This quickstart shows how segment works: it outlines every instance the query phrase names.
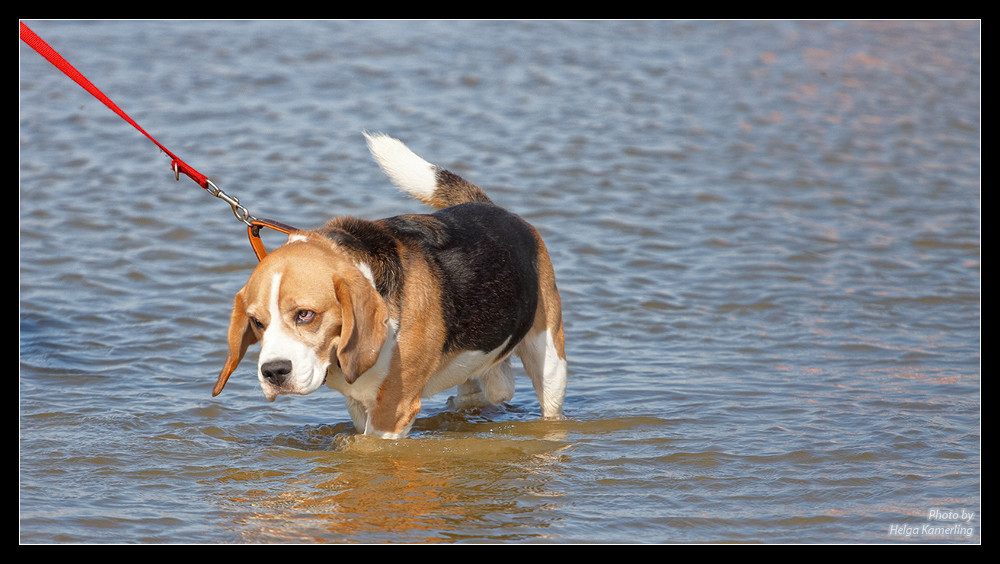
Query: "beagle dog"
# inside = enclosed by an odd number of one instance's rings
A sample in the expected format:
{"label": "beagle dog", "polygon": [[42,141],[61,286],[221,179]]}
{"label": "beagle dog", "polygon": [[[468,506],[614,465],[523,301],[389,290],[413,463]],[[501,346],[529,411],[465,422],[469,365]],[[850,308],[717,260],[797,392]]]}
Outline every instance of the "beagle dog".
{"label": "beagle dog", "polygon": [[319,230],[291,232],[286,243],[263,258],[235,298],[228,334],[229,353],[212,394],[218,395],[252,343],[261,342],[257,377],[268,401],[281,394],[308,394],[325,385],[344,394],[357,431],[386,438],[405,437],[421,408],[421,399],[457,386],[457,395],[449,399],[449,407],[459,409],[508,402],[515,391],[510,356],[517,353],[533,385],[544,418],[561,418],[567,371],[560,299],[550,258],[537,231],[523,219],[494,204],[481,189],[452,173],[425,161],[396,139],[384,135],[365,133],[370,152],[394,184],[420,201],[437,209],[433,214],[410,214],[373,221],[349,217],[334,218]]}

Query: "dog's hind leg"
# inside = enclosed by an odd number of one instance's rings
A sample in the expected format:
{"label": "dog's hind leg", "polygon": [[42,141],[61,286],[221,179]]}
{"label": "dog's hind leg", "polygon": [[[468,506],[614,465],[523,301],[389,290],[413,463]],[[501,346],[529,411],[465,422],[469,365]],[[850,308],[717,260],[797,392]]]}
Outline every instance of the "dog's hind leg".
{"label": "dog's hind leg", "polygon": [[561,418],[567,380],[567,363],[563,347],[563,340],[561,328],[555,330],[548,328],[541,331],[531,331],[516,349],[526,372],[531,380],[541,407],[542,416],[546,418]]}
{"label": "dog's hind leg", "polygon": [[457,410],[498,405],[513,398],[515,384],[510,357],[496,363],[480,377],[470,379],[457,387],[457,396],[450,397],[447,404],[449,408]]}

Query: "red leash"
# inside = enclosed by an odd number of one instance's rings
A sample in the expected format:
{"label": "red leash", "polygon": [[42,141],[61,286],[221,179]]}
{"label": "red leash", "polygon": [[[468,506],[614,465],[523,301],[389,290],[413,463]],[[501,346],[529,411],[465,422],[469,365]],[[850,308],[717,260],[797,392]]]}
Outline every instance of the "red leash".
{"label": "red leash", "polygon": [[172,166],[175,172],[183,172],[204,188],[208,190],[208,178],[189,166],[151,136],[77,70],[43,40],[39,37],[24,23],[20,21],[20,38],[45,58],[125,120],[141,132],[161,149],[165,153],[173,159]]}
{"label": "red leash", "polygon": [[212,183],[207,177],[185,163],[150,135],[50,46],[30,29],[24,22],[20,22],[20,38],[37,52],[133,126],[155,144],[172,159],[171,166],[175,173],[175,179],[179,179],[179,173],[185,174],[213,195],[222,199],[231,205],[237,218],[248,225],[248,235],[259,260],[267,254],[259,237],[260,227],[268,227],[287,234],[296,229],[289,226],[269,220],[258,219],[251,216],[246,208],[240,205],[238,199],[227,195]]}

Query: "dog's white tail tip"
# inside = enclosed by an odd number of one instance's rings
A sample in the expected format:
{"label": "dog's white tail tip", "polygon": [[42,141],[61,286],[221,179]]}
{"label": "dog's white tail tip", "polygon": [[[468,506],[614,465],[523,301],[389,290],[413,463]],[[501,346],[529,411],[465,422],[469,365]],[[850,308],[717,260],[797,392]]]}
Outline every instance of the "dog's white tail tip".
{"label": "dog's white tail tip", "polygon": [[437,167],[417,155],[399,140],[388,135],[365,131],[364,134],[370,151],[376,161],[394,184],[417,199],[430,200],[437,186]]}

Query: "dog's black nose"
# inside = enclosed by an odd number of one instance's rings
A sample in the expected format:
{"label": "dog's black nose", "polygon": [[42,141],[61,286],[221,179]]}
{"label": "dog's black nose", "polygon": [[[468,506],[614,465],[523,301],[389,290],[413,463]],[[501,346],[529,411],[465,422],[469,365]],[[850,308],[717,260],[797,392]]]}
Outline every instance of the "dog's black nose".
{"label": "dog's black nose", "polygon": [[288,360],[276,360],[266,362],[259,368],[263,377],[272,382],[278,383],[282,382],[292,369],[292,363]]}

